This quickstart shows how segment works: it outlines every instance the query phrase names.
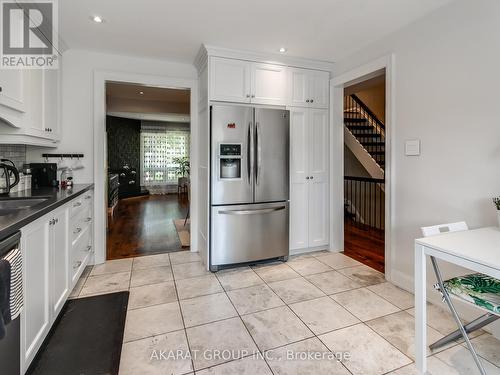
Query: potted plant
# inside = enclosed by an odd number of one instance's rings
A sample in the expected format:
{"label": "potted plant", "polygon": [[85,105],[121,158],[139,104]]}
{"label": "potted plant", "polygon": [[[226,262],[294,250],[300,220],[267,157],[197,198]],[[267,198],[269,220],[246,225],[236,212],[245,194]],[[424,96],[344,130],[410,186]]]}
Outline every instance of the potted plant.
{"label": "potted plant", "polygon": [[497,218],[499,226],[500,226],[500,197],[494,197],[492,200],[496,207],[497,211]]}
{"label": "potted plant", "polygon": [[190,162],[188,157],[175,157],[177,158],[173,158],[173,162],[178,165],[175,168],[175,172],[178,177],[178,188],[183,187],[189,182],[189,178],[188,178],[190,171]]}

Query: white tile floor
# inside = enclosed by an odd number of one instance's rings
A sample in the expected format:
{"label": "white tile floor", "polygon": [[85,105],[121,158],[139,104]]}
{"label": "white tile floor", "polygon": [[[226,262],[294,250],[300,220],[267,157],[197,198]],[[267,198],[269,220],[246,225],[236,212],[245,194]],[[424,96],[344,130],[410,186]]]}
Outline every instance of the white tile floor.
{"label": "white tile floor", "polygon": [[[113,261],[86,270],[70,297],[76,298],[130,289],[130,295],[120,369],[120,375],[177,374],[280,374],[415,374],[413,296],[385,281],[383,275],[343,255],[320,252],[291,258],[287,263],[277,263],[227,270],[212,274],[206,271],[196,253],[181,252]],[[440,375],[478,373],[464,344],[454,343],[429,356],[428,364],[430,373]],[[489,375],[500,374],[500,342],[481,330],[473,340]],[[429,306],[429,341],[435,340],[456,328],[449,313],[437,306]],[[306,353],[313,353],[316,358],[306,357]]]}

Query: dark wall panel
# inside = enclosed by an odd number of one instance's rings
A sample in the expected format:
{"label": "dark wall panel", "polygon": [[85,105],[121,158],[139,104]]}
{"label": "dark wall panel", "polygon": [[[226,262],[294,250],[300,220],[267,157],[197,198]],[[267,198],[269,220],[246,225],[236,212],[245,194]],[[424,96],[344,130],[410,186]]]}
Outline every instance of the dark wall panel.
{"label": "dark wall panel", "polygon": [[[140,158],[140,137],[141,121],[111,116],[107,116],[106,120],[108,155],[108,171],[128,175],[120,178],[120,196],[134,195],[140,191],[140,177],[141,173]],[[123,168],[127,163],[131,170],[126,172]],[[137,171],[134,176],[130,175],[130,171]],[[129,181],[135,182],[129,185]]]}

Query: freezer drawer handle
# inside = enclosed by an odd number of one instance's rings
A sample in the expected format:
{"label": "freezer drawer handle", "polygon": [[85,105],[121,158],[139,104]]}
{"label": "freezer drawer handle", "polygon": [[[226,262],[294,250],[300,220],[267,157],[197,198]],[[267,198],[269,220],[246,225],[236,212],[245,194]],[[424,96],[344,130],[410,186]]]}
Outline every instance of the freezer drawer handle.
{"label": "freezer drawer handle", "polygon": [[240,210],[230,210],[218,211],[219,214],[230,215],[244,215],[263,214],[270,213],[286,209],[286,206],[280,206],[278,207],[262,209]]}

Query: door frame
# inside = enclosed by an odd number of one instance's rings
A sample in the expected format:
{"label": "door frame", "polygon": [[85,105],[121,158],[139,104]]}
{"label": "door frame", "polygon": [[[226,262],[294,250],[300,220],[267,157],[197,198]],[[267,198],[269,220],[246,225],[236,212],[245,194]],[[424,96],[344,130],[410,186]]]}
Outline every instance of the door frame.
{"label": "door frame", "polygon": [[332,130],[330,134],[330,187],[330,203],[331,221],[330,234],[332,251],[343,251],[344,247],[344,131],[343,113],[344,103],[343,91],[345,86],[363,81],[379,74],[380,70],[385,69],[386,77],[386,101],[385,105],[386,109],[385,129],[386,133],[385,152],[385,241],[385,277],[388,281],[392,281],[392,273],[394,261],[394,252],[392,248],[394,230],[394,196],[393,192],[395,180],[394,175],[395,156],[393,150],[395,150],[394,140],[395,120],[395,56],[391,54],[374,60],[331,79],[330,84],[331,118]]}
{"label": "door frame", "polygon": [[[106,200],[106,178],[105,174],[106,166],[106,147],[105,143],[106,131],[106,85],[108,81],[166,88],[190,89],[190,137],[191,185],[196,189],[198,183],[198,81],[194,79],[121,72],[102,70],[95,70],[94,75],[94,111],[93,122],[94,144],[94,218],[94,264],[104,263],[106,259],[106,241],[107,237],[106,228],[107,213]],[[191,193],[190,207],[191,223],[190,239],[192,252],[196,252],[198,247],[197,237],[198,225],[198,198],[197,193]]]}

